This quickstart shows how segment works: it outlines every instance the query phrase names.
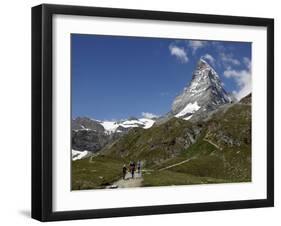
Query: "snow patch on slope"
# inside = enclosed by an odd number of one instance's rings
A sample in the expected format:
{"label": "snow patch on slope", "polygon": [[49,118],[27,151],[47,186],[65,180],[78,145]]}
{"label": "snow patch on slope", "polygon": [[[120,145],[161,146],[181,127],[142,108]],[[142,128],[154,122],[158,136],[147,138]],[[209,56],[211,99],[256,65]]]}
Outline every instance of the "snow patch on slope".
{"label": "snow patch on slope", "polygon": [[186,105],[184,109],[174,116],[178,118],[181,117],[185,116],[187,114],[192,114],[198,110],[200,109],[200,107],[197,102],[196,100],[194,103],[190,103]]}
{"label": "snow patch on slope", "polygon": [[189,115],[189,116],[182,118],[187,121],[192,117],[192,116],[193,115]]}
{"label": "snow patch on slope", "polygon": [[105,121],[101,122],[101,124],[104,128],[106,131],[106,133],[122,132],[123,131],[118,130],[118,127],[129,128],[135,128],[140,127],[146,129],[152,127],[155,121],[151,119],[143,118],[140,119],[128,120],[120,122],[110,121]]}
{"label": "snow patch on slope", "polygon": [[85,150],[86,151],[81,151],[73,150],[72,148],[72,160],[75,161],[77,160],[86,158],[90,156],[91,154],[90,152]]}
{"label": "snow patch on slope", "polygon": [[143,123],[138,120],[129,120],[125,121],[119,124],[121,126],[126,128],[133,127],[138,127],[143,125]]}
{"label": "snow patch on slope", "polygon": [[117,122],[113,121],[104,121],[102,122],[101,123],[101,124],[107,132],[115,132],[119,125],[118,126]]}
{"label": "snow patch on slope", "polygon": [[142,118],[138,120],[144,123],[144,127],[142,128],[147,129],[151,127],[152,127],[155,122],[154,120],[145,118]]}

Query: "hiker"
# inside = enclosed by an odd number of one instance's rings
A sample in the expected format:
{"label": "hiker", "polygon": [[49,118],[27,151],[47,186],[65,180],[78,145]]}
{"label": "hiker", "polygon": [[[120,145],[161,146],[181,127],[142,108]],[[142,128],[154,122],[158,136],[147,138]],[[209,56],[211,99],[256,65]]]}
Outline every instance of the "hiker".
{"label": "hiker", "polygon": [[132,178],[134,178],[135,166],[135,162],[131,162],[130,165]]}
{"label": "hiker", "polygon": [[132,165],[133,165],[132,161],[130,161],[129,166],[129,171],[132,175]]}
{"label": "hiker", "polygon": [[125,164],[123,166],[123,179],[124,181],[126,176],[127,170],[127,168]]}
{"label": "hiker", "polygon": [[140,175],[141,171],[141,161],[139,159],[137,165],[138,174]]}

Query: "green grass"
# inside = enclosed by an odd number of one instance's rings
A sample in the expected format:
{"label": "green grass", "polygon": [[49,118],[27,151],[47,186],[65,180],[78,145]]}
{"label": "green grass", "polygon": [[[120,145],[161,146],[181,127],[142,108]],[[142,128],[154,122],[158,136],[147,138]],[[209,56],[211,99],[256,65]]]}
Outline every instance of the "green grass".
{"label": "green grass", "polygon": [[208,154],[200,155],[196,156],[188,162],[171,168],[169,170],[182,173],[190,174],[195,176],[204,177],[209,177],[228,180],[230,182],[244,182],[251,181],[251,160],[250,147],[244,149],[234,150],[229,149],[219,150],[214,150]]}
{"label": "green grass", "polygon": [[165,161],[160,164],[154,166],[153,168],[156,169],[160,169],[177,163],[196,156],[206,155],[211,153],[217,149],[214,146],[203,140],[203,138],[205,134],[203,131],[201,135],[198,139],[198,141],[193,144],[188,148],[184,150],[177,156],[173,158],[169,159]]}
{"label": "green grass", "polygon": [[149,174],[144,174],[143,177],[144,177],[143,186],[147,187],[152,186],[161,186],[180,185],[188,185],[197,184],[218,183],[225,183],[229,182],[227,180],[219,179],[208,177],[200,177],[184,173],[176,172],[168,170],[165,170],[161,171],[156,171],[152,172]]}
{"label": "green grass", "polygon": [[111,183],[121,178],[122,176],[122,169],[123,163],[122,161],[103,156],[92,157],[92,161],[90,161],[90,158],[74,161],[72,163],[72,190],[93,189],[104,188]]}
{"label": "green grass", "polygon": [[[234,146],[238,144],[247,143],[245,144],[251,145],[251,106],[243,105],[236,104],[230,108],[225,112],[220,112],[213,117],[208,123],[208,137],[213,141],[221,146]],[[228,138],[232,138],[233,144],[227,144],[223,138],[221,134]]]}
{"label": "green grass", "polygon": [[201,137],[197,142],[181,153],[181,155],[177,157],[171,159],[153,167],[153,169],[158,170],[177,163],[181,162],[185,160],[190,159],[191,160],[187,162],[167,169],[172,172],[180,173],[188,175],[192,175],[196,177],[209,177],[223,180],[227,180],[229,182],[246,182],[251,181],[251,151],[250,146],[244,145],[238,149],[234,148],[224,148],[223,150],[219,150],[211,144],[205,141]]}

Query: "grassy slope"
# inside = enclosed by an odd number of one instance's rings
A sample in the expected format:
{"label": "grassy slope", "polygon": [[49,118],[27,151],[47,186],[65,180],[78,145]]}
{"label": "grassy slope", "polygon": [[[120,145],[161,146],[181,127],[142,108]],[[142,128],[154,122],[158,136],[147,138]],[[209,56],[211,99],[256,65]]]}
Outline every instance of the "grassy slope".
{"label": "grassy slope", "polygon": [[[251,181],[251,106],[236,104],[224,112],[219,112],[206,124],[206,128],[202,131],[201,135],[197,142],[184,151],[178,156],[161,164],[153,168],[157,170],[182,161],[191,157],[191,160],[186,163],[161,171],[156,171],[146,175],[144,182],[145,186],[153,186],[179,184],[177,185],[186,184],[215,183],[228,182],[244,182]],[[221,150],[203,139],[207,138],[223,149]],[[183,177],[184,174],[186,178]]]}
{"label": "grassy slope", "polygon": [[150,129],[146,130],[138,128],[136,129],[132,129],[127,135],[122,137],[119,141],[112,145],[108,150],[104,150],[103,152],[105,155],[109,155],[116,158],[121,158],[125,161],[135,160],[133,161],[142,160],[145,162],[146,167],[152,167],[156,164],[158,164],[165,160],[173,158],[179,155],[184,150],[184,146],[189,146],[191,142],[187,134],[188,134],[195,139],[196,135],[192,127],[199,127],[196,125],[194,125],[189,122],[179,119],[174,118],[164,124],[157,126],[153,127]]}
{"label": "grassy slope", "polygon": [[96,156],[98,157],[84,159],[75,161],[72,162],[72,190],[88,189],[97,188],[103,188],[113,182],[121,178],[122,174],[122,170],[123,162],[118,160],[103,156]]}
{"label": "grassy slope", "polygon": [[150,174],[144,174],[144,181],[143,186],[149,187],[150,186],[159,186],[180,185],[186,185],[196,184],[217,183],[224,183],[228,182],[227,180],[219,179],[208,177],[200,177],[185,173],[170,171],[171,170],[167,170],[163,171],[157,171]]}
{"label": "grassy slope", "polygon": [[[174,118],[166,123],[147,130],[138,128],[132,130],[112,145],[107,150],[103,150],[100,156],[94,158],[94,164],[87,159],[73,162],[72,168],[73,172],[73,178],[72,189],[79,189],[102,188],[121,177],[121,171],[123,163],[127,163],[131,160],[137,161],[138,159],[145,161],[145,168],[155,170],[144,174],[144,186],[176,185],[191,184],[233,182],[251,181],[251,106],[244,104],[237,104],[227,109],[220,111],[213,116],[210,121],[195,125],[189,122]],[[189,162],[161,171],[158,170],[160,169],[185,160],[191,158]],[[186,133],[197,138],[197,141],[193,145],[183,143],[182,141],[191,142]],[[192,130],[194,126],[201,128],[201,133],[197,137]],[[207,142],[206,139],[218,145],[222,150]]]}

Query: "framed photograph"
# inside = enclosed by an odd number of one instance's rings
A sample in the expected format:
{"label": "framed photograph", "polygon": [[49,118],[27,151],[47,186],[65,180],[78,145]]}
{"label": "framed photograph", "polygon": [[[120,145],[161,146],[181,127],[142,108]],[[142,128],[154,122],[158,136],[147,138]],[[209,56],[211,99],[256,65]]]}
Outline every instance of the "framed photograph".
{"label": "framed photograph", "polygon": [[137,10],[42,4],[32,8],[32,217],[41,221],[47,221],[126,216],[265,207],[274,206],[274,19]]}

